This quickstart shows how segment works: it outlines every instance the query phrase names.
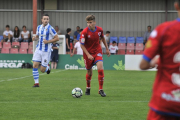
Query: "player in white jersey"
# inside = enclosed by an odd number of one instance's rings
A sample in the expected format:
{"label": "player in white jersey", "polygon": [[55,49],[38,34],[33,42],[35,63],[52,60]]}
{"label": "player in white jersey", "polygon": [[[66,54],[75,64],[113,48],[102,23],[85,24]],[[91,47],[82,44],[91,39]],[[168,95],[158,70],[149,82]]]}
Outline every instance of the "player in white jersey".
{"label": "player in white jersey", "polygon": [[44,14],[42,17],[42,25],[39,25],[37,28],[36,33],[36,37],[33,37],[32,39],[33,41],[38,40],[39,40],[37,45],[36,48],[35,52],[33,56],[33,75],[35,83],[33,87],[39,87],[39,75],[38,68],[41,61],[41,65],[40,69],[42,73],[48,72],[46,73],[48,74],[50,73],[50,69],[48,65],[49,61],[50,61],[51,51],[51,44],[59,40],[58,36],[56,32],[53,27],[49,24],[49,16],[48,14]]}

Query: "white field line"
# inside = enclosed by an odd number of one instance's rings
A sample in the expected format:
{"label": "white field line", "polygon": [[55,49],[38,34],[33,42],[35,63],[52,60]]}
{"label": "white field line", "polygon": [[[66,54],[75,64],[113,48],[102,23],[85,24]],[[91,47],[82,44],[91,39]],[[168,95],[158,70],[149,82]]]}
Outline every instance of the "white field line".
{"label": "white field line", "polygon": [[[28,75],[30,76],[18,77],[20,78],[15,78],[4,80],[0,80],[0,82],[9,81],[17,80],[25,78],[32,77],[34,75]],[[60,70],[55,72],[52,72],[50,73],[54,73],[66,71],[67,70]],[[43,76],[41,75],[46,75],[46,73],[41,73],[43,74],[38,74],[40,75]]]}
{"label": "white field line", "polygon": [[[79,102],[79,101],[73,101],[66,100],[62,101],[33,101],[29,102],[23,101],[3,101],[5,102],[1,101],[0,100],[0,104],[9,103],[18,103],[16,104],[21,103],[19,104],[26,103],[56,103],[69,102],[67,103],[72,102]],[[124,103],[147,103],[150,101],[90,101],[84,100],[87,102],[111,102]],[[80,103],[81,102],[83,101],[80,101]]]}

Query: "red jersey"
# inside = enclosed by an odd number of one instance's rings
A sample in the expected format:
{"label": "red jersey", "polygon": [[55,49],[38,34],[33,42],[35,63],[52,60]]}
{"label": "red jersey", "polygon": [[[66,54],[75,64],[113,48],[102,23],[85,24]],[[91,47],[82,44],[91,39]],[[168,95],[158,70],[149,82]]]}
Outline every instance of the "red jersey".
{"label": "red jersey", "polygon": [[165,114],[169,115],[178,116],[180,117],[180,18],[177,18],[179,19],[170,22],[166,22],[160,25],[153,31],[152,32],[148,41],[146,44],[146,48],[144,52],[143,58],[147,61],[150,62],[158,53],[160,56],[160,60],[158,64],[158,69],[157,73],[153,87],[153,92],[151,100],[149,104],[150,108],[154,111],[161,114]]}
{"label": "red jersey", "polygon": [[95,30],[94,31],[90,30],[87,26],[82,32],[80,38],[80,43],[85,46],[85,47],[90,54],[92,55],[100,53],[102,54],[102,50],[100,44],[99,37],[102,37],[100,38],[104,37],[103,30],[101,27],[95,26]]}

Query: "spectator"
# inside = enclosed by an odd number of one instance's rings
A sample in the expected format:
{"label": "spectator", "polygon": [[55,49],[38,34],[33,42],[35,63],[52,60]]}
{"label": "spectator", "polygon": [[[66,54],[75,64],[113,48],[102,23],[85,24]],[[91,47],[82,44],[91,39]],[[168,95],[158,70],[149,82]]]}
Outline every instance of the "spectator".
{"label": "spectator", "polygon": [[6,29],[3,33],[3,41],[2,39],[1,43],[6,42],[11,42],[13,34],[11,30],[10,31],[10,26],[8,25],[6,25]]}
{"label": "spectator", "polygon": [[56,69],[57,67],[58,60],[59,56],[58,54],[59,44],[57,43],[53,43],[52,46],[53,52],[52,50],[51,57],[51,69]]}
{"label": "spectator", "polygon": [[25,42],[29,42],[30,40],[30,32],[26,30],[26,26],[25,25],[21,28],[23,28],[23,32],[22,30],[21,35],[22,40],[19,42],[23,42],[21,41]]}
{"label": "spectator", "polygon": [[144,35],[144,43],[145,45],[152,31],[151,28],[151,26],[147,26],[147,30]]}
{"label": "spectator", "polygon": [[18,27],[19,26],[15,26],[13,34],[13,40],[11,41],[16,42],[18,42],[21,38],[20,31]]}
{"label": "spectator", "polygon": [[77,39],[77,35],[79,34],[80,27],[78,26],[77,25],[76,30],[74,33],[74,39]]}
{"label": "spectator", "polygon": [[67,31],[66,38],[66,54],[70,54],[70,40],[71,28],[67,28],[66,33]]}
{"label": "spectator", "polygon": [[55,30],[58,35],[61,35],[61,31],[60,31],[58,26],[55,26]]}
{"label": "spectator", "polygon": [[[106,31],[106,34],[104,36],[106,42],[108,46],[109,45],[110,35],[110,31]],[[103,54],[106,54],[106,49],[101,39],[101,45]]]}
{"label": "spectator", "polygon": [[[73,51],[74,52],[70,55],[73,56],[75,52],[76,51],[77,51],[77,55],[83,55],[83,52],[80,44],[79,39],[75,40],[77,41],[75,44]],[[81,33],[83,30],[82,28],[80,31],[79,38]]]}
{"label": "spectator", "polygon": [[112,46],[111,44],[109,48],[111,55],[115,55],[118,51],[118,49],[116,41],[113,41]]}
{"label": "spectator", "polygon": [[78,30],[78,32],[79,32],[77,36],[77,40],[79,41],[81,32],[84,30],[82,29]]}

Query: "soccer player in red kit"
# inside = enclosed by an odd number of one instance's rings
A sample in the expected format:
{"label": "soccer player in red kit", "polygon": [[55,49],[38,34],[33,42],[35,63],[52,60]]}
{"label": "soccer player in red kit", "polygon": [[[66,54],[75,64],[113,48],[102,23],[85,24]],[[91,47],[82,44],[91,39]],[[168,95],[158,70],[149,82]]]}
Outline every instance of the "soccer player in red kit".
{"label": "soccer player in red kit", "polygon": [[86,69],[87,69],[86,80],[87,85],[86,90],[86,95],[90,95],[90,85],[92,74],[92,69],[93,65],[97,65],[98,72],[99,90],[99,94],[103,97],[107,96],[106,95],[103,90],[104,75],[103,64],[102,50],[100,45],[99,38],[101,38],[106,48],[106,52],[108,56],[110,56],[110,52],[109,52],[107,44],[105,41],[104,37],[103,30],[101,27],[95,26],[96,22],[95,21],[95,16],[93,15],[88,15],[86,18],[87,23],[87,27],[83,30],[80,37],[81,47],[83,51],[83,55]]}
{"label": "soccer player in red kit", "polygon": [[[149,105],[150,108],[147,120],[180,120],[180,18],[177,19],[173,21],[163,23],[157,27],[156,28],[151,34],[147,43],[146,42],[146,47],[144,53],[143,58],[140,64],[140,68],[143,70],[149,69],[150,67],[154,67],[156,63],[158,65],[158,69],[153,87],[153,91],[151,99]],[[174,5],[176,9],[178,12],[179,18],[180,16],[180,0],[177,0]],[[158,57],[154,57],[158,55],[160,56]]]}

